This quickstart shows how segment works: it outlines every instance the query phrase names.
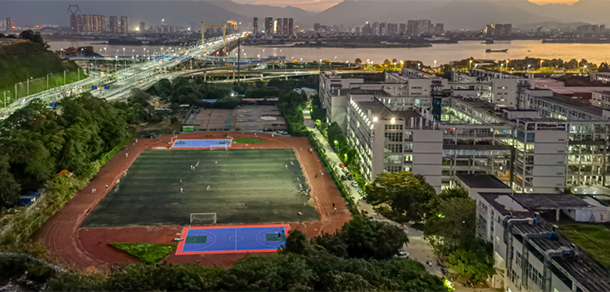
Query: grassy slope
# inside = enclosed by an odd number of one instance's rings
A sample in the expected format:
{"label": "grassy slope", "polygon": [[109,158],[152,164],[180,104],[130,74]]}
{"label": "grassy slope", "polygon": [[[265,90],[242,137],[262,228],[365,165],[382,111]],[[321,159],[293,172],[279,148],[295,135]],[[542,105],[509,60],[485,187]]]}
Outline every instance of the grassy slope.
{"label": "grassy slope", "polygon": [[117,249],[118,249],[138,258],[141,261],[147,263],[155,263],[164,258],[170,254],[176,249],[176,245],[155,244],[139,243],[110,243],[110,245]]}
{"label": "grassy slope", "polygon": [[[2,97],[5,90],[9,90],[8,96],[12,97],[14,93],[16,83],[23,82],[25,83],[18,85],[18,97],[22,97],[26,92],[26,79],[32,77],[34,78],[30,85],[30,94],[42,90],[46,90],[46,76],[50,73],[54,73],[50,78],[49,86],[54,87],[63,85],[63,78],[64,70],[68,70],[66,78],[68,83],[73,82],[77,80],[77,71],[78,67],[74,62],[67,60],[63,60],[58,56],[52,52],[45,49],[42,45],[29,42],[22,42],[14,45],[0,48],[0,94]],[[81,79],[85,78],[82,70],[80,75]]]}

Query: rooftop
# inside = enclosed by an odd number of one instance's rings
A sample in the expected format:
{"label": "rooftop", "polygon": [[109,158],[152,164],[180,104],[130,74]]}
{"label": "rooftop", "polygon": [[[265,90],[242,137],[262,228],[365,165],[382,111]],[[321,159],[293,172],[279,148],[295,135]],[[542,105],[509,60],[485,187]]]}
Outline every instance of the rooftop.
{"label": "rooftop", "polygon": [[379,100],[375,99],[374,101],[357,101],[355,102],[365,115],[370,109],[372,117],[376,117],[379,119],[386,119],[397,118],[404,119],[408,123],[411,117],[416,118],[422,117],[420,114],[412,110],[396,111],[392,111],[382,104]]}
{"label": "rooftop", "polygon": [[601,117],[603,112],[603,109],[594,106],[588,103],[570,98],[570,97],[558,94],[553,94],[553,97],[535,97],[535,98],[562,105],[567,106],[573,109],[578,110],[594,115]]}
{"label": "rooftop", "polygon": [[519,215],[525,217],[529,217],[534,215],[535,213],[525,208],[520,204],[508,193],[479,193],[479,195],[491,205],[495,209],[504,216],[512,215]]}
{"label": "rooftop", "polygon": [[591,207],[596,206],[600,207],[604,205],[590,196],[578,196],[570,194],[514,194],[513,197],[525,207],[535,210],[555,210],[559,208],[570,207]]}
{"label": "rooftop", "polygon": [[492,175],[457,175],[457,178],[465,184],[470,188],[475,188],[498,189],[504,189],[510,191],[510,187],[509,187],[496,177]]}

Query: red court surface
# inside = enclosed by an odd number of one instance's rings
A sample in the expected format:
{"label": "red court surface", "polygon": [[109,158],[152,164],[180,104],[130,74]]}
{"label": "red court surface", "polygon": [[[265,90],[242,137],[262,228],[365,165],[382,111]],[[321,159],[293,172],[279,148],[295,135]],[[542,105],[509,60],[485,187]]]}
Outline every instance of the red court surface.
{"label": "red court surface", "polygon": [[[230,149],[292,149],[303,168],[303,173],[311,190],[311,194],[321,221],[299,223],[295,222],[288,223],[292,229],[300,229],[311,238],[326,233],[333,234],[352,218],[340,193],[329,175],[314,177],[319,173],[326,170],[316,153],[309,153],[310,144],[307,138],[292,138],[260,134],[232,132],[218,132],[216,133],[188,133],[151,139],[133,140],[120,151],[96,174],[85,188],[80,191],[60,210],[50,219],[42,225],[34,235],[34,239],[39,240],[47,246],[49,252],[58,259],[58,263],[68,268],[85,269],[106,269],[115,264],[137,263],[137,259],[110,246],[111,242],[136,242],[166,244],[176,244],[174,238],[182,238],[183,226],[130,226],[106,228],[97,227],[81,228],[82,222],[92,211],[144,150],[152,150],[169,151],[175,139],[227,139],[227,133],[232,138],[252,138],[267,142],[253,144],[233,143]],[[218,265],[227,267],[246,254],[210,254],[178,255],[172,253],[162,261],[170,263],[199,263],[206,266]],[[220,151],[218,150],[200,150],[204,151]],[[98,191],[92,194],[94,188]]]}
{"label": "red court surface", "polygon": [[290,226],[283,224],[269,224],[267,225],[248,225],[226,226],[184,227],[182,234],[182,238],[175,253],[177,255],[200,254],[217,254],[240,253],[269,253],[276,252],[283,245],[285,245],[287,235],[290,230]]}

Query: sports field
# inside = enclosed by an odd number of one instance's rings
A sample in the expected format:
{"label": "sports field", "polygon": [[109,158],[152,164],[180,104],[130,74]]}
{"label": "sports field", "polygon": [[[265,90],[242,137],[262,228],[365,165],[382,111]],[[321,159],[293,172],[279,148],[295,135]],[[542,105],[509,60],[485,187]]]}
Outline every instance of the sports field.
{"label": "sports field", "polygon": [[299,163],[292,149],[256,149],[254,150],[151,150],[146,150],[140,155],[120,181],[98,205],[83,223],[82,227],[99,227],[145,225],[188,225],[190,213],[217,213],[217,224],[242,223],[271,223],[309,221],[318,221],[319,217]]}

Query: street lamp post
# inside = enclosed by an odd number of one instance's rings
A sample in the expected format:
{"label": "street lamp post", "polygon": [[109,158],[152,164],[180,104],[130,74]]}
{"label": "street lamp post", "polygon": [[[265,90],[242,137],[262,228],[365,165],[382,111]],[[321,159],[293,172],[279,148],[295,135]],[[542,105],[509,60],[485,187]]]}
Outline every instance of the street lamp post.
{"label": "street lamp post", "polygon": [[27,79],[26,82],[26,96],[29,96],[29,80],[34,78],[32,77],[31,77]]}
{"label": "street lamp post", "polygon": [[64,70],[63,74],[64,72],[64,86],[65,86],[67,82],[66,81],[66,74],[67,70]]}
{"label": "street lamp post", "polygon": [[47,83],[47,90],[49,90],[49,75],[53,75],[53,73],[50,73],[46,75]]}

